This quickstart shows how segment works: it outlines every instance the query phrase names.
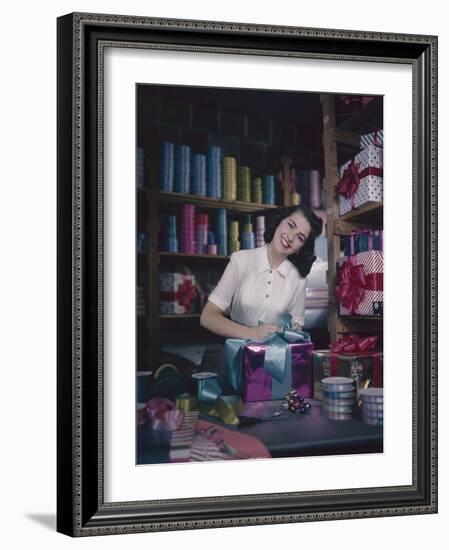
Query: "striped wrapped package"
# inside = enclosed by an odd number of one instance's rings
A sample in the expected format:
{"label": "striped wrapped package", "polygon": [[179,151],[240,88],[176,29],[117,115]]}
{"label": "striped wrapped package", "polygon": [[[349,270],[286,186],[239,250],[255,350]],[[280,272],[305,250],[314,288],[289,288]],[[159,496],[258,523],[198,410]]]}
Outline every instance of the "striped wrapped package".
{"label": "striped wrapped package", "polygon": [[360,149],[364,149],[371,145],[378,147],[383,147],[383,129],[379,129],[367,134],[361,136],[360,141]]}

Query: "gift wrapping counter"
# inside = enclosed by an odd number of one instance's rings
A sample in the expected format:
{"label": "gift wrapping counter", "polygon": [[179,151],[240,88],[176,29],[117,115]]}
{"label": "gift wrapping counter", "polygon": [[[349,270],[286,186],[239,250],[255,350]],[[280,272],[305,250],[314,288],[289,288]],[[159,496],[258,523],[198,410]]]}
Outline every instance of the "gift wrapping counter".
{"label": "gift wrapping counter", "polygon": [[[284,411],[278,416],[271,416],[281,409],[282,401],[267,401],[246,403],[242,414],[247,418],[268,418],[253,424],[240,426],[224,424],[220,419],[195,412],[196,416],[192,417],[191,427],[200,425],[204,443],[212,436],[218,436],[215,441],[228,441],[223,448],[226,454],[209,456],[206,451],[201,450],[202,460],[216,460],[230,458],[291,457],[383,452],[383,426],[373,426],[365,424],[356,415],[350,420],[329,420],[323,412],[321,401],[310,400],[311,410],[305,414]],[[137,426],[137,464],[142,464],[190,461],[189,437],[181,436],[181,446],[183,451],[173,455],[173,432],[153,429],[149,420]]]}

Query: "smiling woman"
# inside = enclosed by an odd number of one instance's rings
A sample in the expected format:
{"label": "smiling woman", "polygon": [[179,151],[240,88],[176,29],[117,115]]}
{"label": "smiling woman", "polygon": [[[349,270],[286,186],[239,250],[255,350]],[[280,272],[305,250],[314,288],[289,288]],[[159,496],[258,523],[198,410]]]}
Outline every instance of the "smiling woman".
{"label": "smiling woman", "polygon": [[320,235],[322,230],[322,220],[316,216],[312,210],[304,205],[285,208],[279,208],[272,220],[269,228],[264,235],[266,244],[262,247],[233,253],[222,277],[203,310],[200,320],[201,325],[212,332],[227,338],[264,339],[280,329],[276,324],[281,315],[288,313],[292,315],[295,330],[301,330],[304,322],[306,287],[306,278],[315,260],[314,247],[316,237]]}

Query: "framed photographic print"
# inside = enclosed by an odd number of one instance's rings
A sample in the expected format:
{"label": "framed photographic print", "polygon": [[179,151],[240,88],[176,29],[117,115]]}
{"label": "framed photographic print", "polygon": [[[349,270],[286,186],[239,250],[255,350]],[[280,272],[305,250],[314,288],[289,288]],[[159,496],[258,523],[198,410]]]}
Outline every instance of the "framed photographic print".
{"label": "framed photographic print", "polygon": [[79,536],[437,512],[437,364],[437,246],[436,223],[437,179],[437,37],[428,36],[76,13],[58,18],[58,531]]}

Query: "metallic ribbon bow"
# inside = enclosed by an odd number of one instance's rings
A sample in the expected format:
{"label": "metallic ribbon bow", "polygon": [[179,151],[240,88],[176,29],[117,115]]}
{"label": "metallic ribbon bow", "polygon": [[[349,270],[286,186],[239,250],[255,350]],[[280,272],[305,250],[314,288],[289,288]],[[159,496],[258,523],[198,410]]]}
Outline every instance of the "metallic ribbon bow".
{"label": "metallic ribbon bow", "polygon": [[242,389],[242,355],[244,347],[249,344],[262,344],[266,345],[264,361],[264,370],[278,383],[283,384],[286,378],[286,374],[291,371],[291,349],[289,344],[296,343],[305,343],[310,342],[310,335],[304,331],[299,332],[292,330],[293,323],[291,314],[285,314],[280,317],[278,324],[280,328],[280,332],[273,334],[264,340],[259,340],[227,339],[225,342],[225,355],[227,366],[227,372],[229,381],[234,390],[240,393]]}
{"label": "metallic ribbon bow", "polygon": [[334,353],[338,353],[345,352],[349,353],[362,352],[369,351],[374,349],[377,343],[378,337],[377,335],[369,336],[361,338],[357,335],[348,335],[341,338],[335,342],[331,344],[331,351]]}
{"label": "metallic ribbon bow", "polygon": [[349,256],[340,268],[339,273],[339,282],[335,289],[335,294],[336,298],[345,308],[349,310],[350,314],[357,314],[365,292],[365,290],[383,290],[383,273],[377,273],[365,274],[363,265],[354,263],[357,261],[357,256]]}
{"label": "metallic ribbon bow", "polygon": [[243,403],[240,397],[236,395],[231,395],[225,396],[216,376],[212,376],[198,380],[197,393],[197,397],[200,411],[208,415],[219,417],[225,424],[232,425],[239,425],[238,415],[242,413],[244,408]]}

